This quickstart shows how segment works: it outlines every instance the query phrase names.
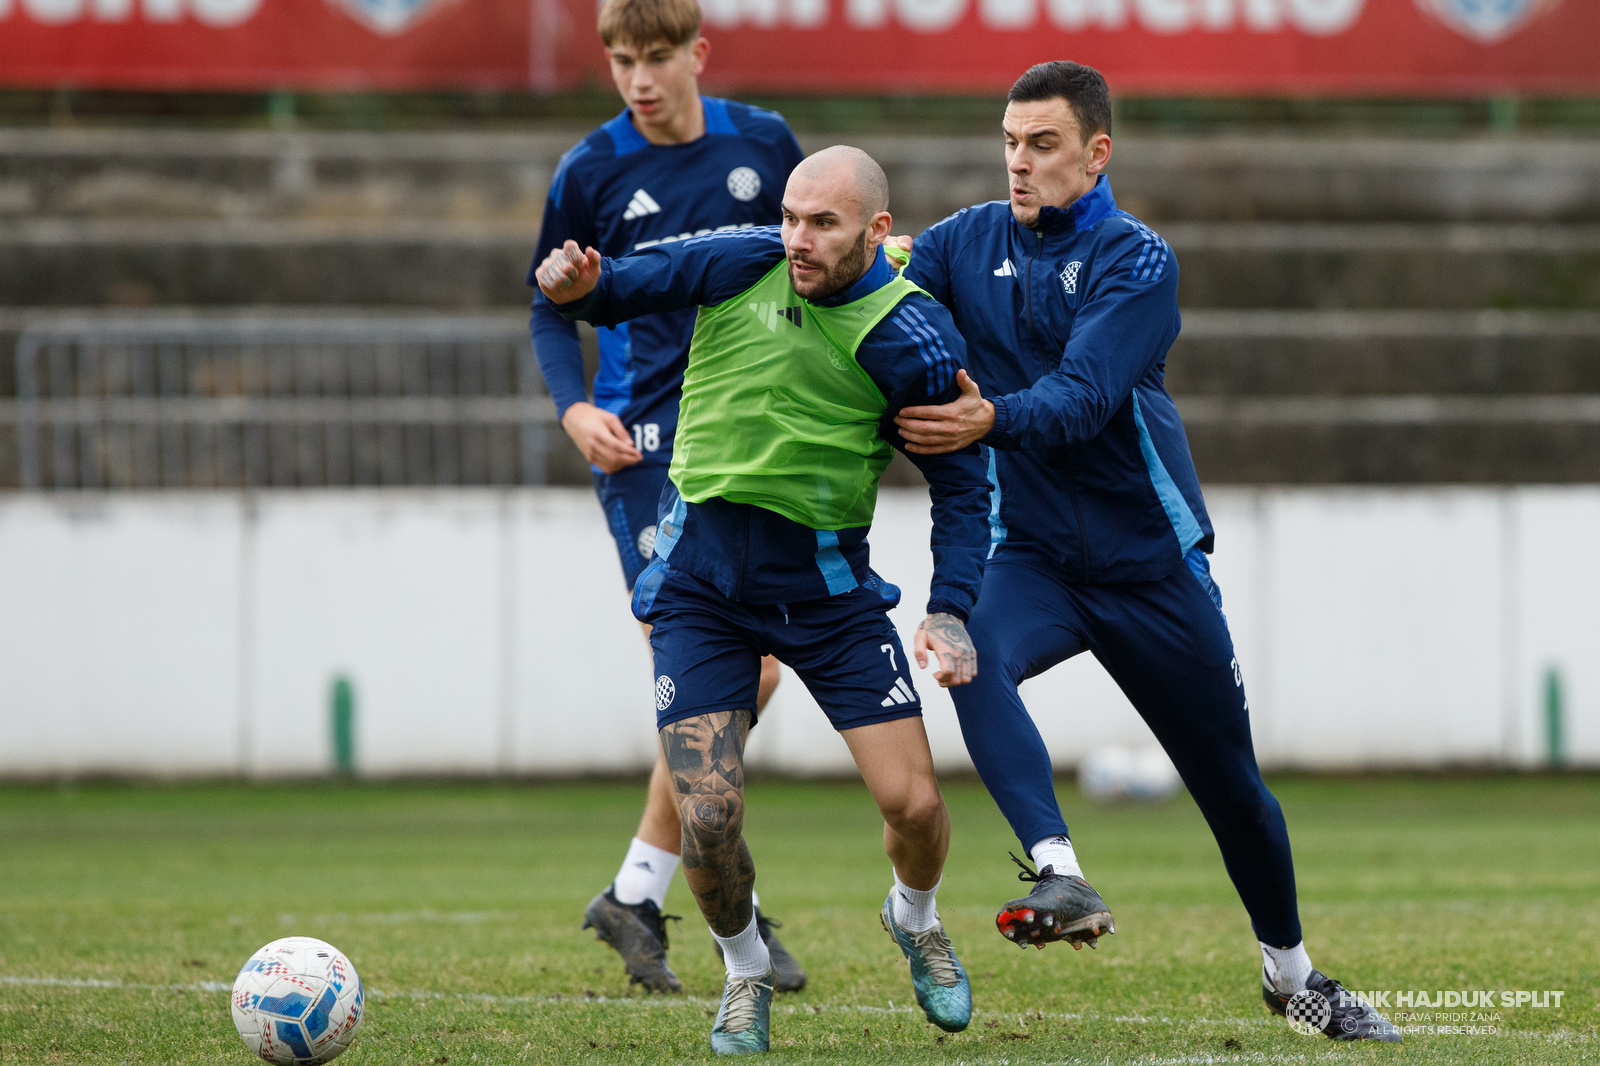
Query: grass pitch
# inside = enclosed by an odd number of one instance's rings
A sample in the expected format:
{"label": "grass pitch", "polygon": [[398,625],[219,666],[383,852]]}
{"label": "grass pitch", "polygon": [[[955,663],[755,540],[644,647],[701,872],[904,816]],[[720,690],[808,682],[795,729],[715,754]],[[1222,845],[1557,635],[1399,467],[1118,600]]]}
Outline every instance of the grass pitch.
{"label": "grass pitch", "polygon": [[[1114,908],[1119,932],[1095,951],[1022,951],[1000,939],[992,924],[996,906],[1020,890],[1005,852],[1017,845],[977,783],[947,783],[955,830],[940,910],[974,981],[975,1021],[965,1034],[943,1036],[915,1011],[905,966],[875,917],[890,880],[873,805],[859,785],[756,781],[747,822],[765,910],[787,921],[781,935],[810,971],[810,987],[775,1004],[772,1063],[1582,1062],[1600,1060],[1600,779],[1578,778],[1283,778],[1271,782],[1289,817],[1308,946],[1315,963],[1354,990],[1565,990],[1560,1007],[1498,1009],[1498,1035],[1409,1034],[1405,1046],[1347,1046],[1296,1034],[1259,1003],[1257,946],[1204,823],[1186,796],[1157,807],[1091,808],[1067,784],[1062,799],[1090,877]],[[352,956],[370,992],[367,1022],[343,1064],[701,1062],[722,978],[703,921],[688,916],[673,937],[670,959],[690,991],[686,998],[630,995],[617,957],[578,929],[583,904],[609,880],[634,827],[643,793],[640,783],[536,785],[0,788],[0,1063],[249,1063],[228,1016],[225,991],[241,962],[262,943],[293,932],[327,938]],[[694,915],[680,877],[668,910]]]}

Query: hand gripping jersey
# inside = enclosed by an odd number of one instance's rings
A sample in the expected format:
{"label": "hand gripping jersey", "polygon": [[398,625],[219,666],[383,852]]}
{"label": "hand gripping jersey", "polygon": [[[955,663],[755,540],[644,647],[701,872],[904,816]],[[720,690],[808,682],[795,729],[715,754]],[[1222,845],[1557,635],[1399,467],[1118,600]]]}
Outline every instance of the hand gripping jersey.
{"label": "hand gripping jersey", "polygon": [[871,525],[880,477],[892,458],[892,447],[879,431],[887,400],[855,357],[862,339],[916,287],[898,276],[857,300],[838,306],[821,306],[799,299],[789,283],[786,260],[780,258],[755,286],[727,301],[699,311],[689,356],[680,412],[679,444],[669,474],[685,501],[699,504],[713,497],[764,508],[817,530]]}
{"label": "hand gripping jersey", "polygon": [[[638,132],[626,110],[587,137],[564,156],[552,180],[534,265],[569,239],[613,258],[709,233],[778,223],[783,185],[803,154],[785,122],[777,114],[731,101],[701,97],[706,134],[686,144],[652,145]],[[622,419],[647,463],[667,464],[671,457],[684,364],[695,319],[693,309],[655,313],[599,330],[600,361],[592,402]],[[536,290],[532,308],[532,332],[536,355],[559,416],[573,403],[588,400],[577,333]]]}

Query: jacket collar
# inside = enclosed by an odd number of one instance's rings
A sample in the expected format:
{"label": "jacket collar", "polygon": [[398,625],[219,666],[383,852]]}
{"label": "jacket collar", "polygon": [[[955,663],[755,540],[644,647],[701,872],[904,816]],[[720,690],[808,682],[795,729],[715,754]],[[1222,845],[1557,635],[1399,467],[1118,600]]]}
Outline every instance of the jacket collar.
{"label": "jacket collar", "polygon": [[[615,155],[619,157],[652,147],[650,143],[633,123],[630,109],[624,107],[623,111],[602,126],[612,141]],[[701,96],[699,100],[701,105],[706,135],[738,135],[738,130],[731,117],[726,100]],[[678,147],[672,145],[659,147]]]}
{"label": "jacket collar", "polygon": [[1066,208],[1047,206],[1042,208],[1035,231],[1044,234],[1081,232],[1090,229],[1117,209],[1108,176],[1101,174],[1091,190]]}
{"label": "jacket collar", "polygon": [[873,262],[864,275],[848,288],[834,296],[813,302],[815,306],[830,307],[841,306],[863,298],[885,285],[893,278],[893,272],[886,254],[880,244]]}

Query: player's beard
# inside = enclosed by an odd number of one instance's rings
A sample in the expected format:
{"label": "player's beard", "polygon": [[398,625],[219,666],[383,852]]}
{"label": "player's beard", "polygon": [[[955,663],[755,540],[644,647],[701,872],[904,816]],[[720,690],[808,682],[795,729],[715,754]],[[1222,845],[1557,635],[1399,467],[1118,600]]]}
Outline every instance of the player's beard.
{"label": "player's beard", "polygon": [[[865,274],[867,269],[866,228],[862,229],[854,246],[831,266],[824,266],[823,277],[812,283],[809,291],[803,291],[794,274],[792,260],[789,267],[791,285],[795,292],[807,301],[814,302],[827,299],[838,294],[851,286]],[[823,265],[807,259],[807,265],[817,266]]]}

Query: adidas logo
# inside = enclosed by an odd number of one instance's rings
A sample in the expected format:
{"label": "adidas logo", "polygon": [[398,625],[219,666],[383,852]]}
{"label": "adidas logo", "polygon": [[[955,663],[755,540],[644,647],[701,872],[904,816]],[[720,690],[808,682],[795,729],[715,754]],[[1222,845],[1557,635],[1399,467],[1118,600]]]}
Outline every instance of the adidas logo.
{"label": "adidas logo", "polygon": [[916,700],[915,694],[904,679],[897,677],[895,685],[890,691],[888,696],[880,702],[882,707],[890,707],[912,703]]}
{"label": "adidas logo", "polygon": [[994,276],[1007,277],[1015,276],[1016,272],[1010,259],[1006,258],[1000,267],[992,271]]}
{"label": "adidas logo", "polygon": [[651,214],[659,213],[661,209],[657,202],[642,188],[636,191],[631,199],[623,217],[629,221]]}
{"label": "adidas logo", "polygon": [[779,319],[787,321],[796,328],[802,328],[802,310],[800,306],[781,306],[774,302],[749,302],[748,307],[766,327],[769,331],[776,332]]}

